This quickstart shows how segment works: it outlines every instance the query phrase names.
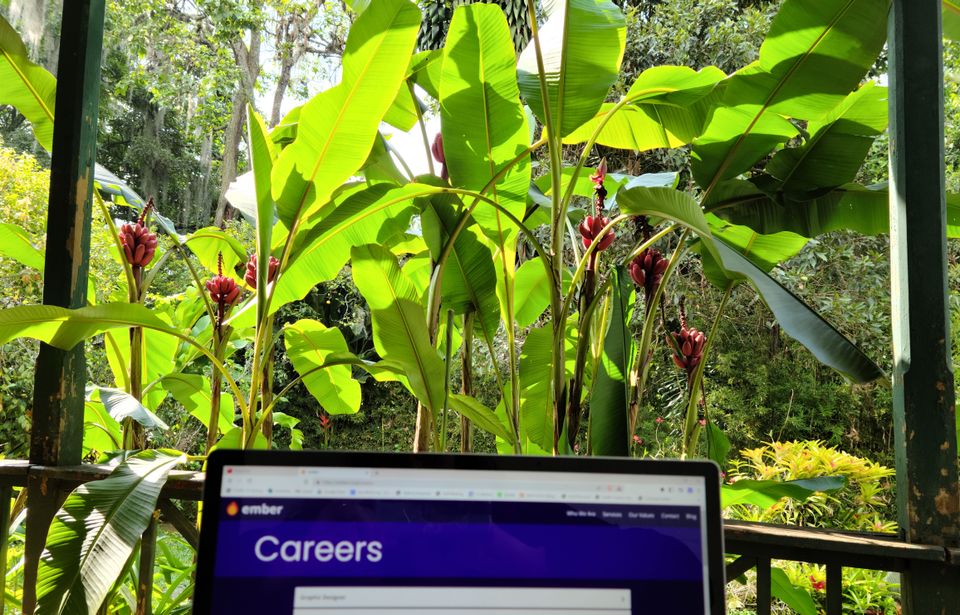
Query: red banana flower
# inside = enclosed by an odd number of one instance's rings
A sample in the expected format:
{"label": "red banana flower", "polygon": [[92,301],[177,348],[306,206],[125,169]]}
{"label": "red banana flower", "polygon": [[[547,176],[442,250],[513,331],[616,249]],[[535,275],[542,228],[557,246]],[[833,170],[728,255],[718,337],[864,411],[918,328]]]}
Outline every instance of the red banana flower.
{"label": "red banana flower", "polygon": [[155,203],[150,199],[135,224],[123,224],[120,229],[119,236],[127,262],[134,267],[146,267],[154,257],[158,243],[156,234],[150,231],[146,224],[146,218]]}
{"label": "red banana flower", "polygon": [[[246,265],[246,269],[244,277],[245,282],[253,289],[257,289],[258,272],[257,255],[252,253]],[[270,255],[268,269],[268,283],[272,283],[276,276],[277,270],[279,266],[279,260]]]}

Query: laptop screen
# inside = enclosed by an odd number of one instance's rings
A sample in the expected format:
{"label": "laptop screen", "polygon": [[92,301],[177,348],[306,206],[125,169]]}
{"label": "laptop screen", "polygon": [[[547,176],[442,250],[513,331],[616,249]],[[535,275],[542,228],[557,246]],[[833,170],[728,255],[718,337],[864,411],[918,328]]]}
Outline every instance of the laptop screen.
{"label": "laptop screen", "polygon": [[211,613],[291,613],[295,615],[456,615],[467,612],[479,615],[627,615],[643,613],[709,614],[706,485],[704,476],[610,474],[571,472],[247,465],[223,465],[218,510],[203,513],[216,516],[216,538],[210,594]]}

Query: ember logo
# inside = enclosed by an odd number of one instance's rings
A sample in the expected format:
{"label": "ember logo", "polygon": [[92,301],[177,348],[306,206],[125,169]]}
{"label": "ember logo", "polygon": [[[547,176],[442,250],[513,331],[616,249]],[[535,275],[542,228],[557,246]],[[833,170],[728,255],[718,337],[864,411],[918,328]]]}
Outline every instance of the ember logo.
{"label": "ember logo", "polygon": [[227,505],[226,510],[227,515],[231,517],[236,516],[239,512],[239,505],[234,501]]}

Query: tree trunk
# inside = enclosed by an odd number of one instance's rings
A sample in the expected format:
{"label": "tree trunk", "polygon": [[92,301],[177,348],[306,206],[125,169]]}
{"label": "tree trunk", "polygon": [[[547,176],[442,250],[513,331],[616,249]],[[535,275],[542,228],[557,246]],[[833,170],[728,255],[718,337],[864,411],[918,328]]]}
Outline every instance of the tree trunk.
{"label": "tree trunk", "polygon": [[191,216],[185,216],[184,226],[188,228],[205,226],[209,223],[212,211],[212,200],[210,192],[210,184],[212,172],[212,161],[213,133],[209,131],[203,137],[200,154],[201,175],[194,182],[192,193],[194,204],[191,208]]}
{"label": "tree trunk", "polygon": [[233,98],[232,111],[224,137],[223,161],[221,167],[221,181],[218,201],[214,221],[215,226],[221,226],[225,221],[227,204],[226,193],[231,183],[236,179],[239,148],[244,125],[243,116],[247,98],[245,93],[242,89],[238,89]]}
{"label": "tree trunk", "polygon": [[227,206],[226,193],[230,185],[237,178],[237,167],[240,142],[244,136],[246,105],[255,101],[255,87],[260,71],[261,32],[253,30],[250,35],[250,46],[246,46],[243,41],[234,41],[233,50],[239,67],[241,79],[233,99],[231,118],[228,123],[224,138],[224,150],[219,197],[214,222],[218,227],[226,220]]}

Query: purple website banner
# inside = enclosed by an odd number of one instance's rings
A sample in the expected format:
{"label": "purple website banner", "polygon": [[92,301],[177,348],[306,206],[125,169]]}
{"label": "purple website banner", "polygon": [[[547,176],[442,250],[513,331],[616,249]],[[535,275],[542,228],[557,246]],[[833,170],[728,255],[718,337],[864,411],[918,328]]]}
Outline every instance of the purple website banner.
{"label": "purple website banner", "polygon": [[493,576],[522,579],[598,579],[701,580],[700,528],[666,527],[649,528],[585,525],[562,525],[371,522],[357,523],[340,522],[270,521],[259,520],[224,523],[219,527],[216,576],[229,577],[410,578],[484,578]]}

